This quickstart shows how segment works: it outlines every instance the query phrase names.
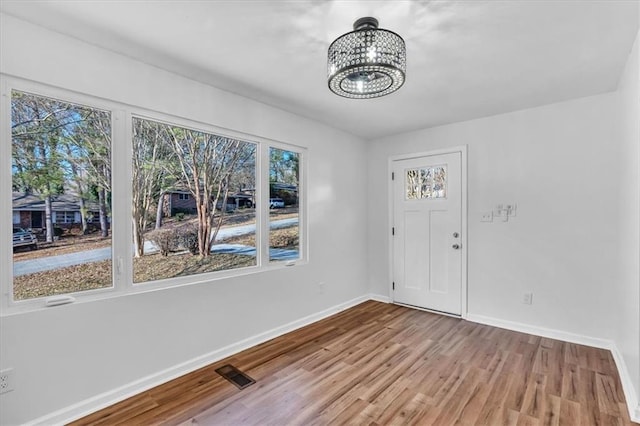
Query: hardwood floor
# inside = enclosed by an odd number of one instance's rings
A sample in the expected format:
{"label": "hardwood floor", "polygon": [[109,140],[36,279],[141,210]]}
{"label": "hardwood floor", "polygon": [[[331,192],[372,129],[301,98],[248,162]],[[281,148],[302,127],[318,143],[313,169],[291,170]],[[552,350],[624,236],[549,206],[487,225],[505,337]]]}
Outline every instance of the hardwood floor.
{"label": "hardwood floor", "polygon": [[[328,424],[511,425],[631,425],[615,363],[608,351],[505,330],[389,304],[369,301],[336,315],[260,345],[126,400],[77,421],[75,425],[161,424],[202,425],[324,425]],[[241,391],[213,371],[229,362],[256,380],[254,385]]]}

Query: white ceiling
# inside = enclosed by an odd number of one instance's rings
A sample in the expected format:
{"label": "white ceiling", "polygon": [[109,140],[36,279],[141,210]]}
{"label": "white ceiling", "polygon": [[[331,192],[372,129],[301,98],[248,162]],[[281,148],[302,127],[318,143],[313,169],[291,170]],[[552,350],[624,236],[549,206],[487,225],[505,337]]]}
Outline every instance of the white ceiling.
{"label": "white ceiling", "polygon": [[[137,0],[49,1],[1,0],[0,11],[214,86],[320,121],[368,139],[416,129],[491,115],[614,90],[638,30],[639,0],[563,0],[383,1],[309,0],[253,1]],[[338,97],[328,90],[326,80],[326,54],[328,46],[336,37],[351,30],[353,22],[363,16],[377,17],[381,27],[398,33],[405,39],[407,47],[407,81],[399,91],[386,97],[369,100],[354,100]]]}

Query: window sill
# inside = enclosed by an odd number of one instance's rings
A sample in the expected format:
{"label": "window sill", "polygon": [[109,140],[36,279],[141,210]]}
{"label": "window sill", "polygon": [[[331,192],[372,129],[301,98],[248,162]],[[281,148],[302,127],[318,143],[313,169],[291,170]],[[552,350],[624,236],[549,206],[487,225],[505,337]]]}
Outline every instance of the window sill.
{"label": "window sill", "polygon": [[47,302],[53,300],[59,296],[44,297],[35,299],[9,302],[7,306],[3,306],[0,317],[7,317],[35,312],[66,306],[124,297],[146,293],[173,289],[240,277],[253,275],[295,267],[308,265],[308,261],[304,259],[294,261],[276,262],[263,266],[254,266],[204,274],[172,278],[151,282],[131,284],[125,288],[110,288],[91,290],[75,293],[70,293],[63,296],[70,296],[73,300],[60,304],[48,304]]}

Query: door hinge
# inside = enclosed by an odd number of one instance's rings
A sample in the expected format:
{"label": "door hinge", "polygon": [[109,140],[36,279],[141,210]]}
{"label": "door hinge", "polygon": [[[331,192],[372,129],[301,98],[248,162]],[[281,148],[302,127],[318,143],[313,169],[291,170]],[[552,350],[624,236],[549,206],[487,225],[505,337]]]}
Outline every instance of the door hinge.
{"label": "door hinge", "polygon": [[395,234],[395,229],[396,228],[392,227],[392,236],[396,235]]}
{"label": "door hinge", "polygon": [[394,180],[395,176],[394,172],[392,172],[392,180]]}
{"label": "door hinge", "polygon": [[392,290],[395,290],[395,282],[392,282]]}

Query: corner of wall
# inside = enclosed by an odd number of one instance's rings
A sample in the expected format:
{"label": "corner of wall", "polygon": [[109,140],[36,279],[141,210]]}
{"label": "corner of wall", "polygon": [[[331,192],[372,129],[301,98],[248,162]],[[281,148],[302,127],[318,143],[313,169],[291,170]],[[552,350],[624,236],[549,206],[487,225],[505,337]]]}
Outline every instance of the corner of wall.
{"label": "corner of wall", "polygon": [[392,299],[390,297],[383,295],[371,293],[368,296],[370,300],[376,301],[384,303],[392,303]]}
{"label": "corner of wall", "polygon": [[640,422],[640,401],[638,398],[634,384],[626,363],[615,342],[611,341],[609,345],[609,349],[611,352],[618,371],[629,413],[632,421],[636,422]]}

